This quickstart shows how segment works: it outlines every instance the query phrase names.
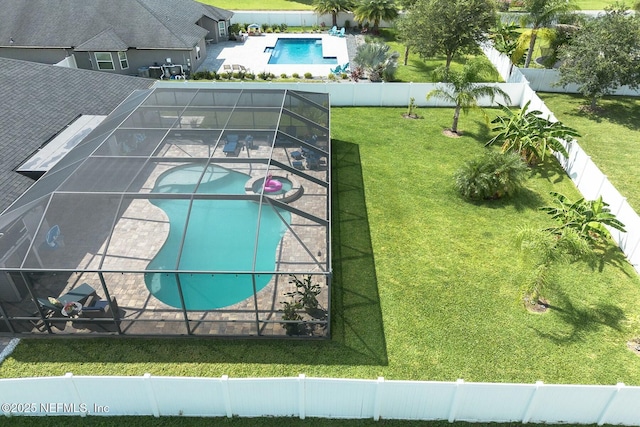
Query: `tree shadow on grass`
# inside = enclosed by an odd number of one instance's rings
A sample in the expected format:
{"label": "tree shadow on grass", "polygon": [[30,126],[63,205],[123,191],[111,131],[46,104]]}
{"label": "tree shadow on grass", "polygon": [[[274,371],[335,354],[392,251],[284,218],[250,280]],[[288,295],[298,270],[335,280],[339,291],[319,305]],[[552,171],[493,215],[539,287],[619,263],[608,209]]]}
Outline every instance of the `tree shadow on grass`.
{"label": "tree shadow on grass", "polygon": [[519,212],[527,210],[536,209],[540,208],[543,204],[544,200],[538,193],[527,188],[523,188],[512,196],[506,196],[496,200],[468,201],[476,206],[493,209],[503,209],[507,207],[513,207]]}
{"label": "tree shadow on grass", "polygon": [[594,112],[582,107],[589,105],[589,102],[580,95],[572,95],[572,98],[583,99],[584,104],[568,112],[569,115],[588,119],[596,123],[600,123],[606,121],[620,125],[632,130],[640,130],[640,123],[637,119],[640,115],[640,105],[635,97],[604,97],[600,103],[600,107]]}
{"label": "tree shadow on grass", "polygon": [[567,328],[562,331],[546,332],[533,328],[540,337],[548,339],[556,344],[563,344],[581,341],[588,334],[595,332],[603,327],[611,328],[617,331],[621,330],[621,322],[625,320],[626,316],[621,308],[615,305],[611,304],[600,303],[594,306],[576,306],[564,293],[558,293],[557,297],[558,301],[549,305],[548,308],[557,314],[560,319],[566,324]]}
{"label": "tree shadow on grass", "polygon": [[331,323],[332,336],[330,340],[274,339],[261,340],[247,339],[185,338],[131,338],[117,337],[78,339],[24,339],[11,356],[16,360],[27,363],[47,362],[90,363],[231,363],[243,363],[297,365],[388,365],[388,359],[368,219],[365,202],[364,186],[358,146],[347,142],[334,140],[332,163],[332,235],[333,261]]}

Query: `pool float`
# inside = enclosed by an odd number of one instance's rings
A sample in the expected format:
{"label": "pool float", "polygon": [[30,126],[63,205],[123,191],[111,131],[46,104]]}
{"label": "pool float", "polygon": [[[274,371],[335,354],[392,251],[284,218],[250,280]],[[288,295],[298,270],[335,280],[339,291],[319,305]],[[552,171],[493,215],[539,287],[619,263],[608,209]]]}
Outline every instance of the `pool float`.
{"label": "pool float", "polygon": [[272,175],[268,175],[266,179],[265,178],[264,191],[267,192],[276,192],[282,189],[282,184],[280,181],[272,179]]}

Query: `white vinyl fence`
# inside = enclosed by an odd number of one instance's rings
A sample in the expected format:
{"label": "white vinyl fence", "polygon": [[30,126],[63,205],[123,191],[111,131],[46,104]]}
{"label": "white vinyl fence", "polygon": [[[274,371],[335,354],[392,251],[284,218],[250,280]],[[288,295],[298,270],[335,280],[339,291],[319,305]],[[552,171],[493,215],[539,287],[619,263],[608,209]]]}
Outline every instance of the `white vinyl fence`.
{"label": "white vinyl fence", "polygon": [[[560,78],[560,71],[556,69],[523,68],[519,70],[526,78],[529,82],[530,87],[535,91],[550,92],[573,93],[579,93],[579,85],[575,84],[569,84],[565,87],[556,85]],[[614,95],[640,96],[640,90],[631,89],[629,86],[622,86],[612,93]]]}
{"label": "white vinyl fence", "polygon": [[[288,26],[303,27],[321,26],[322,24],[329,29],[332,25],[332,17],[330,14],[324,15],[319,15],[312,11],[250,11],[242,10],[240,11],[234,11],[234,15],[231,19],[231,23],[246,24],[255,23],[259,25],[265,24],[274,25],[287,24]],[[339,28],[345,25],[345,21],[349,21],[351,26],[355,26],[357,23],[351,12],[340,12],[337,17],[337,23]],[[381,21],[379,27],[388,27],[392,25],[385,21]]]}
{"label": "white vinyl fence", "polygon": [[612,386],[529,384],[448,382],[370,380],[293,377],[287,378],[207,378],[157,377],[146,374],[141,377],[99,377],[66,375],[62,377],[0,379],[0,397],[2,411],[6,416],[29,415],[165,416],[216,417],[310,417],[356,419],[375,419],[438,420],[480,422],[512,422],[640,425],[640,388],[619,384]]}
{"label": "white vinyl fence", "polygon": [[[190,81],[186,82],[164,81],[157,82],[156,86],[167,87],[212,88],[217,87],[239,89],[248,88],[271,89],[284,89],[328,93],[330,97],[331,106],[384,106],[407,107],[411,97],[415,98],[415,104],[420,107],[451,107],[455,105],[434,98],[427,100],[425,95],[435,88],[443,86],[437,83],[371,83],[367,81],[355,82],[345,80],[337,82],[326,81],[309,83],[305,82],[210,82]],[[510,107],[520,105],[525,85],[520,84],[506,83],[494,84],[489,82],[488,85],[497,85],[509,95],[511,99]],[[497,103],[505,103],[499,95],[492,104],[488,98],[478,100],[480,106],[497,106]]]}

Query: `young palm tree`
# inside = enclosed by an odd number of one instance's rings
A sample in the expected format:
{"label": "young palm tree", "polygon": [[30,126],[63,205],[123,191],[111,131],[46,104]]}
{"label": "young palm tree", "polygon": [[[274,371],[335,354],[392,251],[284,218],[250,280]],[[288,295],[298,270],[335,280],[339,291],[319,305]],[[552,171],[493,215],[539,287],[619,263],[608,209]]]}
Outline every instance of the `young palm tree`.
{"label": "young palm tree", "polygon": [[506,103],[510,103],[510,98],[506,92],[496,86],[478,83],[483,76],[492,74],[494,71],[490,63],[483,60],[474,60],[466,63],[461,72],[448,70],[444,67],[439,67],[435,72],[436,78],[441,81],[445,81],[445,87],[440,87],[430,91],[427,95],[427,99],[435,98],[450,102],[455,103],[455,107],[451,131],[458,134],[458,123],[461,110],[466,114],[472,108],[478,108],[477,100],[482,97],[489,97],[492,103],[497,95],[500,95]]}
{"label": "young palm tree", "polygon": [[528,68],[531,61],[539,29],[550,26],[556,22],[558,18],[567,13],[579,9],[571,0],[524,0],[524,10],[526,15],[523,21],[531,27],[530,42],[524,67]]}
{"label": "young palm tree", "polygon": [[397,6],[393,0],[362,0],[353,12],[354,12],[354,19],[360,23],[367,22],[372,22],[373,26],[372,30],[374,34],[378,32],[379,23],[383,20],[388,21],[395,19],[398,15],[398,10]]}
{"label": "young palm tree", "polygon": [[320,15],[331,14],[332,18],[332,25],[337,27],[337,15],[341,12],[346,12],[351,11],[354,5],[353,0],[314,0],[313,3],[314,11]]}

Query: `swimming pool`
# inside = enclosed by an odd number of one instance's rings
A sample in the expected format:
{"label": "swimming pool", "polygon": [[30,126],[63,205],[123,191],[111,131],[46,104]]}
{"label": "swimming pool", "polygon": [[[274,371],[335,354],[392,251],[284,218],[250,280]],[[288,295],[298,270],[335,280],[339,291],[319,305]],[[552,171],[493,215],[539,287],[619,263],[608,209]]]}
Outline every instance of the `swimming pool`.
{"label": "swimming pool", "polygon": [[[155,199],[151,202],[164,211],[169,218],[170,226],[169,236],[161,249],[147,266],[147,270],[187,270],[230,271],[234,274],[178,274],[187,310],[209,310],[228,306],[244,300],[254,294],[251,271],[275,271],[276,249],[287,229],[281,217],[289,224],[291,219],[289,211],[276,210],[265,204],[259,213],[259,203],[246,200],[194,200],[189,214],[189,200],[171,200]],[[245,184],[250,176],[217,166],[209,165],[197,193],[218,194],[245,194]],[[191,193],[203,171],[203,165],[189,165],[172,169],[161,175],[152,191],[156,193]],[[146,273],[145,280],[148,290],[163,303],[175,307],[181,307],[175,274]],[[261,290],[270,281],[272,274],[256,275],[256,291]],[[253,258],[258,220],[260,220],[260,233],[257,239],[257,253],[254,267]],[[179,250],[187,217],[189,221],[181,255]],[[176,266],[179,255],[181,262]]]}
{"label": "swimming pool", "polygon": [[278,38],[274,47],[267,47],[265,51],[272,53],[267,64],[338,64],[337,57],[323,57],[322,46],[322,40],[318,38]]}

